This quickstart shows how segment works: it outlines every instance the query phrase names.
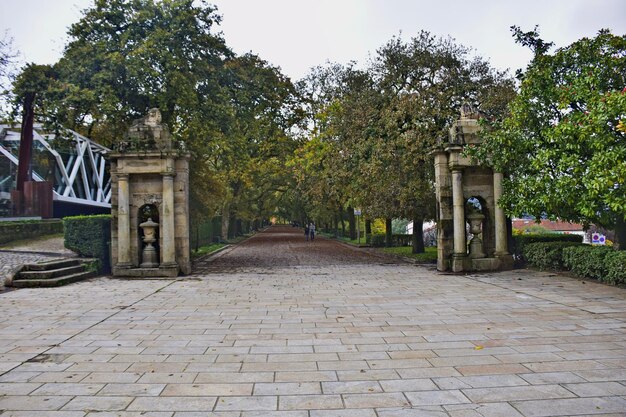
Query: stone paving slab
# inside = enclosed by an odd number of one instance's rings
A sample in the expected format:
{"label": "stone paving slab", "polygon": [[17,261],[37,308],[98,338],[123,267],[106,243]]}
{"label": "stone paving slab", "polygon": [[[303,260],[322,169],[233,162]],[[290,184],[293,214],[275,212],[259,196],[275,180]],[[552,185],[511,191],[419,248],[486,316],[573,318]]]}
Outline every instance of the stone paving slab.
{"label": "stone paving slab", "polygon": [[120,280],[104,277],[59,288],[18,290],[0,294],[0,416],[62,416],[251,417],[564,416],[569,415],[626,416],[626,290],[549,274],[524,271],[463,276],[437,274],[428,269],[411,265],[375,263],[363,264],[249,268],[223,272],[206,267],[201,275],[173,280]]}

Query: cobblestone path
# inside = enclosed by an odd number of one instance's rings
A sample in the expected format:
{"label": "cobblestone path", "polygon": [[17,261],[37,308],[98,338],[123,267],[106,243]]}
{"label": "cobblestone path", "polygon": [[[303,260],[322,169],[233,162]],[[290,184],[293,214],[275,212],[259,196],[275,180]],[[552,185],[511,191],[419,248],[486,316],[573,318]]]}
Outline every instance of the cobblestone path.
{"label": "cobblestone path", "polygon": [[329,241],[304,242],[299,229],[273,228],[213,260],[199,265],[196,274],[176,280],[127,280],[99,278],[55,289],[24,289],[0,294],[0,409],[3,416],[262,417],[565,416],[626,416],[626,290],[544,273],[524,271],[462,276],[438,274],[425,268],[399,263]]}

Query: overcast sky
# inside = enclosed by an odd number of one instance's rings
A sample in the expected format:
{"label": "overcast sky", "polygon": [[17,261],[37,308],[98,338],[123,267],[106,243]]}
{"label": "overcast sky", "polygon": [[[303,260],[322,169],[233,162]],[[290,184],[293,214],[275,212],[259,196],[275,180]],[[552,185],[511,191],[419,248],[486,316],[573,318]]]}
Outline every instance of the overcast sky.
{"label": "overcast sky", "polygon": [[[555,42],[556,46],[564,46],[584,36],[594,36],[600,28],[608,28],[615,34],[626,35],[626,0],[474,0],[470,1],[448,0],[208,0],[216,5],[223,16],[221,28],[228,45],[238,53],[252,51],[271,63],[282,68],[283,72],[295,80],[304,76],[310,67],[330,61],[344,63],[354,60],[362,62],[393,36],[402,33],[403,38],[408,39],[423,29],[440,36],[451,36],[464,45],[474,48],[478,54],[489,59],[496,68],[514,70],[525,67],[531,56],[529,51],[513,42],[509,28],[513,24],[528,30],[539,24],[543,39]],[[14,38],[14,48],[19,51],[23,62],[54,63],[60,56],[66,40],[67,27],[80,18],[82,10],[92,4],[92,0],[0,0],[0,28]]]}

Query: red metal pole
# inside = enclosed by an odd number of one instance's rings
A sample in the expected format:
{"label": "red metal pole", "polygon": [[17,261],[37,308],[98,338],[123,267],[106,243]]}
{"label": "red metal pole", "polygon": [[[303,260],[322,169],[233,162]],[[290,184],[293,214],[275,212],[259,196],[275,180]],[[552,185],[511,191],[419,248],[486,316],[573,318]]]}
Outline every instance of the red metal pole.
{"label": "red metal pole", "polygon": [[24,190],[24,182],[31,181],[32,177],[31,166],[32,153],[33,135],[34,109],[35,93],[27,93],[24,98],[23,109],[23,116],[22,120],[19,153],[19,162],[16,183],[16,190],[23,192]]}

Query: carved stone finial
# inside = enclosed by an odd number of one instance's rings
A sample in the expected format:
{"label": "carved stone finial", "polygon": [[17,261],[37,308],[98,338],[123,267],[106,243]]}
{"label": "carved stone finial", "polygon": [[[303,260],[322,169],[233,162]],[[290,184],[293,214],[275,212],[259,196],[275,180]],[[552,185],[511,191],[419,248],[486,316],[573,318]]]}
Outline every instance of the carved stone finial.
{"label": "carved stone finial", "polygon": [[162,123],[162,117],[160,112],[156,107],[149,110],[147,115],[134,121],[129,130],[125,141],[120,144],[120,151],[155,151],[153,150],[164,151],[171,150],[172,146],[169,131],[166,125]]}
{"label": "carved stone finial", "polygon": [[462,120],[463,119],[477,119],[479,118],[479,114],[477,110],[470,104],[466,102],[461,107],[461,111],[460,111]]}
{"label": "carved stone finial", "polygon": [[156,126],[161,124],[162,118],[161,114],[158,108],[152,108],[144,118],[144,123],[148,126]]}

